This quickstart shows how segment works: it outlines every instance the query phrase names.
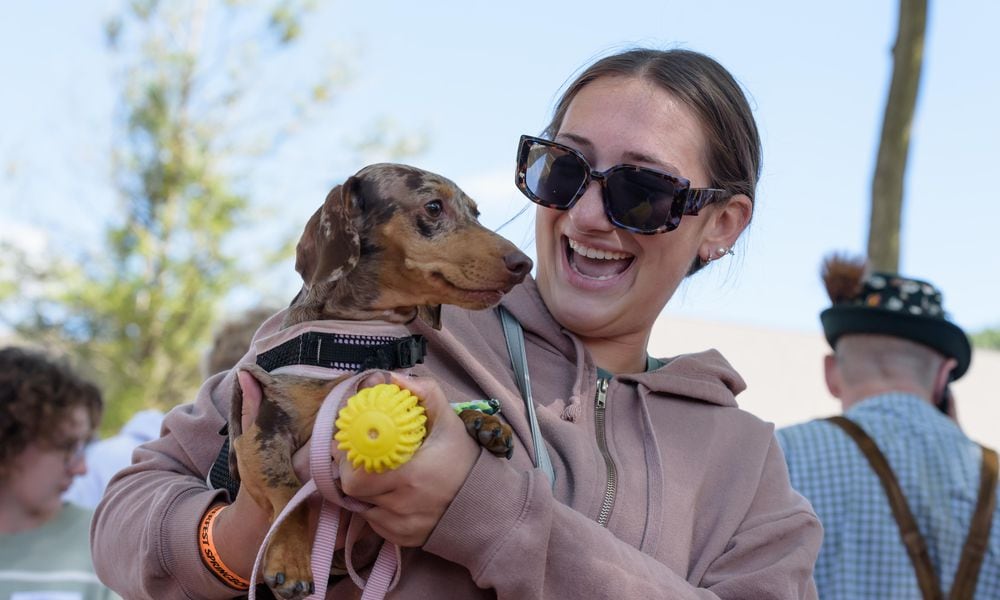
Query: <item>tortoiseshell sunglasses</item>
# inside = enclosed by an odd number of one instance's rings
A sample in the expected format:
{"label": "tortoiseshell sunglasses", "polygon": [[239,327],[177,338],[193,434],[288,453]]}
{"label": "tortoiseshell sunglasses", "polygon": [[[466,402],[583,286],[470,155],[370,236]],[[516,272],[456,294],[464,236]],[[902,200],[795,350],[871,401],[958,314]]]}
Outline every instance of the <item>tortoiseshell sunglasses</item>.
{"label": "tortoiseshell sunglasses", "polygon": [[582,153],[565,145],[523,134],[520,139],[517,159],[516,186],[533,202],[546,207],[563,210],[571,209],[595,179],[601,183],[604,211],[610,222],[620,228],[642,234],[665,233],[677,228],[683,215],[697,215],[699,210],[711,203],[730,197],[726,190],[711,188],[691,188],[687,179],[649,168],[625,164],[616,165],[602,172],[593,169]]}

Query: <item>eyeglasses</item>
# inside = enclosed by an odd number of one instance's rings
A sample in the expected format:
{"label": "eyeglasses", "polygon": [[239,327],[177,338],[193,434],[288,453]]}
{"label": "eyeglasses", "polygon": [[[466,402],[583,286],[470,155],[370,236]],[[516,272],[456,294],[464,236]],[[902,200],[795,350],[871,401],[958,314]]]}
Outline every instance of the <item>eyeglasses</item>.
{"label": "eyeglasses", "polygon": [[62,454],[67,467],[73,466],[85,456],[86,447],[88,440],[67,440],[51,444],[52,450]]}
{"label": "eyeglasses", "polygon": [[520,139],[517,160],[516,185],[531,200],[539,205],[561,210],[571,209],[595,179],[601,183],[604,211],[610,222],[618,227],[641,234],[653,234],[667,232],[677,228],[683,215],[695,215],[708,204],[727,198],[730,194],[724,190],[712,188],[691,188],[687,179],[649,168],[625,164],[614,166],[602,172],[594,170],[580,151],[558,143],[522,134]]}

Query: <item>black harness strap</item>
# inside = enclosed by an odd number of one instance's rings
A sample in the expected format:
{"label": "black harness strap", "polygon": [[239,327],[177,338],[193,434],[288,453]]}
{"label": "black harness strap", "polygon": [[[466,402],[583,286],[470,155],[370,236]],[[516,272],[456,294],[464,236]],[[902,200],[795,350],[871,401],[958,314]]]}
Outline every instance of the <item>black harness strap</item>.
{"label": "black harness strap", "polygon": [[358,372],[370,369],[394,370],[408,368],[423,362],[426,351],[426,340],[421,334],[398,338],[382,336],[365,336],[309,331],[257,356],[256,363],[268,372],[283,366],[298,365],[309,365]]}

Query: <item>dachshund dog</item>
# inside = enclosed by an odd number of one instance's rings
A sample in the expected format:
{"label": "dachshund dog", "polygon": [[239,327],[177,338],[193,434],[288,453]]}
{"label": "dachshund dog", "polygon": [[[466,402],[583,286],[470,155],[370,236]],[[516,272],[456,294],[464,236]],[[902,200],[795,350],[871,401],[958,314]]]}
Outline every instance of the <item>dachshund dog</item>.
{"label": "dachshund dog", "polygon": [[[418,317],[437,329],[440,325],[440,304],[451,304],[470,309],[486,309],[497,304],[531,270],[531,260],[507,240],[480,225],[476,203],[445,177],[408,166],[382,163],[366,167],[334,189],[310,219],[298,243],[295,267],[305,283],[286,313],[283,328],[302,322],[327,319],[407,323]],[[292,468],[292,455],[309,437],[320,405],[334,386],[347,376],[323,380],[285,374],[272,374],[257,364],[247,369],[262,384],[263,398],[256,421],[247,431],[241,431],[242,391],[235,385],[229,427],[231,444],[230,471],[274,520],[302,484]],[[263,579],[280,598],[299,599],[313,590],[310,560],[312,537],[304,504],[287,516],[273,536],[264,558]],[[459,414],[470,434],[492,453],[509,457],[512,451],[512,431],[496,417],[470,409]]]}

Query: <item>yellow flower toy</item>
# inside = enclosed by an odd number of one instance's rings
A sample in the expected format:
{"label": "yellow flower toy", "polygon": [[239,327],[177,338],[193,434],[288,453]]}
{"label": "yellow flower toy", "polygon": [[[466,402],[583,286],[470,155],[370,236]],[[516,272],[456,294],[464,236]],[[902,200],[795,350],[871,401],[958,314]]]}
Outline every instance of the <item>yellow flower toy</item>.
{"label": "yellow flower toy", "polygon": [[360,391],[349,399],[340,410],[336,421],[338,448],[347,453],[347,458],[355,468],[362,467],[368,472],[380,473],[397,468],[408,461],[420,446],[426,434],[424,408],[417,403],[419,399],[408,390],[393,384],[380,384]]}

